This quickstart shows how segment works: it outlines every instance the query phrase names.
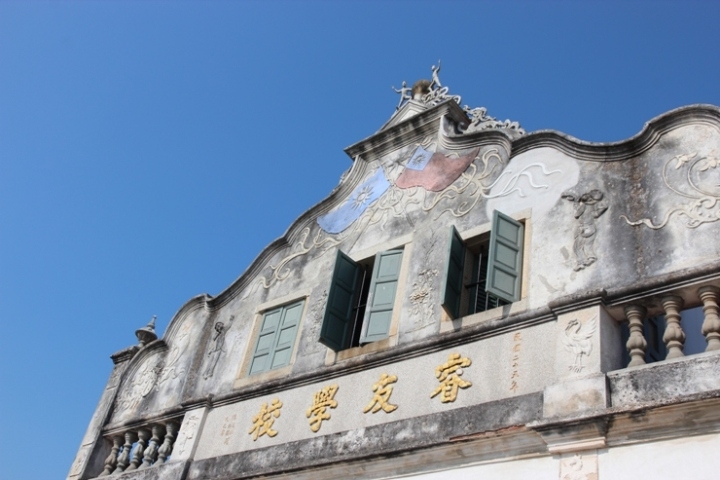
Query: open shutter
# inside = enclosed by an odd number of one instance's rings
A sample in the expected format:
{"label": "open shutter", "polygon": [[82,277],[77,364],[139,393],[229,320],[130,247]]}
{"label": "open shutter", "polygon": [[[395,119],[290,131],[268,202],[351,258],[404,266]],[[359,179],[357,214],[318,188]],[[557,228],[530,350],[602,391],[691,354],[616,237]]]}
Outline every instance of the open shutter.
{"label": "open shutter", "polygon": [[349,347],[351,342],[352,329],[354,322],[355,310],[361,277],[361,267],[346,255],[338,250],[332,281],[328,295],[326,309],[319,341],[335,351],[342,350]]}
{"label": "open shutter", "polygon": [[514,302],[519,300],[521,295],[522,249],[524,237],[524,229],[522,224],[496,210],[494,210],[489,250],[489,260],[487,274],[487,291],[508,302]]}
{"label": "open shutter", "polygon": [[452,318],[458,318],[460,314],[461,299],[462,295],[465,252],[465,245],[456,229],[452,225],[451,230],[447,270],[446,269],[444,284],[443,301],[442,305]]}
{"label": "open shutter", "polygon": [[289,364],[292,354],[297,334],[297,331],[303,308],[303,301],[298,303],[284,307],[283,310],[278,332],[277,331],[275,346],[270,369],[278,368]]}
{"label": "open shutter", "polygon": [[403,250],[392,250],[376,254],[369,293],[368,302],[360,343],[368,343],[383,339],[388,336],[390,326],[402,259]]}

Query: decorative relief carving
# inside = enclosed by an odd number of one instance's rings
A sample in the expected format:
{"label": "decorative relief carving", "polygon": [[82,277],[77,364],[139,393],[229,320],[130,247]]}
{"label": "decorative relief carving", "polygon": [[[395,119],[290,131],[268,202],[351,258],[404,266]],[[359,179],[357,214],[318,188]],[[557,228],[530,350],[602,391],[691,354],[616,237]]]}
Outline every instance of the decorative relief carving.
{"label": "decorative relief carving", "polygon": [[[189,443],[192,444],[192,440],[196,433],[198,425],[200,421],[200,416],[196,413],[191,413],[187,420],[184,422],[183,427],[180,431],[177,441],[178,453],[180,455],[184,455]],[[168,432],[172,431],[173,429],[169,423],[168,426]]]}
{"label": "decorative relief carving", "polygon": [[306,255],[314,249],[324,247],[326,248],[321,254],[327,252],[328,249],[340,243],[337,239],[324,237],[323,230],[318,230],[310,243],[306,245],[309,236],[311,231],[310,227],[306,227],[302,232],[299,239],[291,248],[289,253],[274,266],[269,266],[272,273],[269,279],[264,276],[259,277],[258,280],[263,288],[267,289],[277,282],[282,281],[289,277],[293,270],[287,265],[295,259]]}
{"label": "decorative relief carving", "polygon": [[375,392],[373,398],[367,406],[363,409],[363,413],[367,413],[371,411],[373,414],[382,409],[386,413],[390,413],[397,409],[398,405],[393,405],[389,403],[390,396],[391,396],[394,388],[390,384],[396,383],[398,379],[396,375],[389,375],[384,372],[381,376],[379,381],[372,385],[372,390]]}
{"label": "decorative relief carving", "polygon": [[514,131],[519,135],[523,135],[527,132],[520,126],[519,122],[507,119],[504,121],[499,121],[494,117],[487,115],[487,109],[484,107],[470,108],[467,104],[462,108],[470,118],[471,120],[470,124],[464,132],[466,134],[489,129],[506,129]]}
{"label": "decorative relief carving", "polygon": [[125,387],[117,399],[114,406],[113,413],[116,414],[119,412],[131,410],[135,409],[143,398],[151,392],[157,381],[159,373],[162,369],[161,362],[153,363],[147,360],[144,366],[136,372],[134,378]]}
{"label": "decorative relief carving", "polygon": [[568,200],[574,203],[575,210],[574,216],[577,220],[574,235],[574,241],[573,248],[575,255],[576,264],[573,270],[578,271],[589,266],[595,262],[597,258],[593,247],[597,231],[596,220],[608,209],[608,202],[604,199],[604,195],[599,189],[593,189],[583,194],[579,195],[571,191],[562,192],[561,198]]}
{"label": "decorative relief carving", "polygon": [[191,322],[185,322],[172,340],[172,345],[165,360],[157,358],[157,354],[146,358],[143,365],[136,371],[132,379],[125,385],[114,406],[113,413],[135,409],[143,398],[147,397],[157,386],[183,375],[186,370],[184,366],[177,365],[183,352],[187,351],[187,347],[190,339],[189,334],[192,328]]}
{"label": "decorative relief carving", "polygon": [[559,476],[560,480],[598,480],[597,463],[597,458],[595,457],[585,459],[591,461],[584,461],[582,455],[578,454],[574,454],[572,458],[566,459],[561,461],[560,474]]}
{"label": "decorative relief carving", "polygon": [[324,316],[328,295],[328,289],[323,289],[315,298],[310,307],[308,318],[309,321],[305,322],[305,331],[302,335],[301,341],[302,345],[301,351],[305,352],[306,355],[318,352],[325,352],[325,346],[318,341],[320,330]]}
{"label": "decorative relief carving", "polygon": [[[423,210],[431,210],[443,200],[455,201],[456,207],[450,207],[440,212],[437,217],[447,212],[456,217],[464,216],[473,209],[481,198],[494,199],[516,194],[521,197],[526,197],[528,193],[520,182],[524,177],[531,190],[546,189],[550,187],[548,176],[563,173],[559,170],[548,170],[544,164],[537,162],[523,167],[518,171],[506,167],[497,179],[488,185],[486,181],[495,168],[504,167],[504,162],[497,149],[490,149],[483,154],[481,161],[484,169],[478,174],[476,163],[471,164],[467,171],[461,175],[458,185],[453,184],[438,194],[429,206],[423,206]],[[454,200],[465,193],[467,198],[459,202]],[[545,183],[541,183],[536,177],[540,178]]]}
{"label": "decorative relief carving", "polygon": [[642,225],[655,230],[665,227],[674,215],[684,219],[684,225],[688,228],[696,228],[705,223],[720,221],[720,164],[720,158],[712,154],[704,155],[696,152],[678,155],[668,160],[663,167],[662,176],[665,186],[674,193],[685,199],[685,203],[677,204],[667,212],[660,223],[654,223],[651,218],[644,218],[637,220],[631,220],[625,215],[620,215],[629,225],[636,226]]}
{"label": "decorative relief carving", "polygon": [[[436,303],[435,300],[435,281],[439,274],[438,269],[428,267],[418,273],[417,279],[412,285],[412,290],[409,296],[410,301],[412,305],[411,312],[414,318],[420,318],[423,326],[433,321]],[[434,230],[431,235],[431,242],[425,253],[422,265],[426,266],[431,265],[431,261],[437,240]]]}
{"label": "decorative relief carving", "polygon": [[472,362],[469,358],[463,357],[458,353],[454,353],[449,355],[448,361],[435,368],[435,375],[441,384],[431,393],[430,398],[432,398],[439,394],[442,403],[455,402],[460,387],[464,389],[473,386],[471,382],[462,380],[460,377],[463,373],[462,367],[466,367],[470,366]]}
{"label": "decorative relief carving", "polygon": [[228,326],[225,326],[224,323],[219,321],[215,323],[214,328],[215,331],[211,340],[212,346],[207,355],[210,359],[203,375],[204,380],[214,376],[214,370],[222,353],[224,350],[225,337],[231,323],[234,319],[234,315],[230,317]]}
{"label": "decorative relief carving", "polygon": [[[467,166],[455,176],[445,179],[435,179],[432,185],[442,185],[440,191],[432,191],[418,185],[401,188],[395,183],[406,170],[418,171],[431,164],[432,157],[437,156],[437,162],[461,162],[463,157],[457,152],[438,154],[429,150],[434,141],[429,136],[401,163],[382,166],[372,172],[348,195],[343,203],[317,220],[317,229],[310,226],[303,230],[299,239],[276,265],[269,265],[270,275],[259,276],[254,287],[245,291],[245,299],[259,286],[267,289],[292,275],[291,261],[317,250],[320,257],[333,247],[373,225],[379,225],[382,231],[390,219],[399,218],[412,224],[412,219],[406,214],[414,206],[426,212],[447,205],[437,216],[447,212],[456,217],[462,217],[471,211],[481,199],[493,199],[513,195],[525,197],[534,190],[549,189],[551,182],[549,176],[563,173],[559,170],[550,170],[542,163],[536,162],[517,169],[505,168],[505,162],[495,147],[482,153],[471,150]],[[489,179],[499,170],[503,170],[493,182]],[[431,155],[417,155],[423,151]]]}
{"label": "decorative relief carving", "polygon": [[576,373],[580,373],[585,367],[583,360],[584,357],[589,357],[592,351],[592,338],[597,328],[597,317],[595,317],[584,323],[577,319],[572,319],[566,327],[562,339],[563,344],[566,350],[574,355],[574,359],[572,364],[568,366],[569,370]]}

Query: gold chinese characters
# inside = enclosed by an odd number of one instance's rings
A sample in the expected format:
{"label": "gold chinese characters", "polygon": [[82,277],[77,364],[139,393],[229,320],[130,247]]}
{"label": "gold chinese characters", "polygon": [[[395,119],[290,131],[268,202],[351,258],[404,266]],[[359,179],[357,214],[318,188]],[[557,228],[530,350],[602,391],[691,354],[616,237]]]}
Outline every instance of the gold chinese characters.
{"label": "gold chinese characters", "polygon": [[248,433],[253,435],[253,441],[255,441],[261,436],[266,434],[270,437],[276,436],[278,432],[272,429],[273,424],[276,418],[280,417],[280,410],[283,405],[279,399],[274,399],[269,407],[267,403],[263,403],[259,413],[252,418],[253,426]]}
{"label": "gold chinese characters", "polygon": [[455,401],[457,397],[458,388],[468,388],[473,384],[460,378],[463,373],[462,367],[466,367],[470,366],[472,362],[469,358],[464,358],[458,353],[454,353],[449,355],[448,361],[435,369],[435,375],[441,383],[432,393],[430,399],[441,393],[441,402],[445,403]]}
{"label": "gold chinese characters", "polygon": [[317,432],[320,428],[324,420],[329,420],[331,417],[327,410],[329,408],[337,408],[338,402],[333,398],[338,389],[338,385],[334,384],[323,388],[323,389],[315,393],[313,405],[307,410],[306,417],[310,419],[310,427],[313,432]]}
{"label": "gold chinese characters", "polygon": [[[441,403],[454,402],[457,398],[459,390],[472,386],[471,382],[462,379],[463,368],[471,365],[472,361],[458,353],[451,353],[446,362],[435,368],[435,374],[440,384],[430,395],[430,399],[439,395]],[[331,384],[324,387],[314,393],[312,405],[305,411],[312,432],[317,433],[321,428],[324,421],[332,419],[329,409],[336,409],[340,403],[334,398],[339,388],[338,384]],[[381,410],[388,414],[398,409],[398,405],[391,403],[391,397],[399,376],[386,373],[382,373],[378,381],[372,384],[373,397],[363,408],[363,413],[376,413]],[[248,432],[255,442],[261,436],[275,437],[279,432],[273,429],[275,420],[280,417],[283,403],[277,398],[268,403],[262,403],[259,412],[252,417],[252,426]],[[234,416],[226,418],[221,435],[230,436],[234,427]]]}
{"label": "gold chinese characters", "polygon": [[367,413],[371,411],[375,413],[381,409],[387,413],[389,413],[397,409],[397,405],[388,404],[393,388],[390,384],[397,382],[397,376],[384,373],[381,376],[379,381],[372,385],[372,389],[375,393],[370,403],[363,409],[363,413]]}

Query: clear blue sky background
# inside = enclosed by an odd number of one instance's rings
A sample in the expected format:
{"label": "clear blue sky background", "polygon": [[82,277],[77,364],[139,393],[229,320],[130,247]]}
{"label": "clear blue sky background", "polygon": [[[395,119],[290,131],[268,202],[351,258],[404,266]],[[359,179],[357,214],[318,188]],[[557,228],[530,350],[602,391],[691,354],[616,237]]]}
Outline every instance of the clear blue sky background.
{"label": "clear blue sky background", "polygon": [[441,80],[469,106],[486,106],[492,116],[520,121],[525,130],[556,129],[588,141],[617,141],[637,134],[646,121],[673,108],[694,103],[720,104],[720,55],[717,47],[720,2],[699,2],[341,2],[0,2],[0,405],[0,480],[65,478],[112,367],[109,355],[136,342],[133,332],[157,313],[159,333],[187,300],[200,293],[218,294],[238,277],[267,243],[280,236],[296,217],[327,195],[350,164],[343,148],[374,133],[393,113],[398,99],[389,87],[429,77],[430,66],[442,58]]}

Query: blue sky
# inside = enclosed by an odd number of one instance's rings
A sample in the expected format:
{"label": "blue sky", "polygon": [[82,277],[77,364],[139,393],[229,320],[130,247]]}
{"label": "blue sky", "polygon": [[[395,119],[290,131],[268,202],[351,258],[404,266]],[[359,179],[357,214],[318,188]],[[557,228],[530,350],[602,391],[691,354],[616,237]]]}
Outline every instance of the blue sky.
{"label": "blue sky", "polygon": [[0,1],[0,388],[0,480],[65,478],[112,367],[109,355],[136,342],[133,332],[156,314],[162,333],[175,312],[191,297],[206,292],[214,296],[231,284],[269,242],[280,236],[295,218],[327,195],[351,162],[342,149],[374,133],[393,114],[398,97],[389,87],[429,77],[431,65],[442,59],[441,80],[470,107],[485,106],[492,116],[519,121],[527,131],[554,129],[591,142],[619,141],[639,133],[646,121],[670,109],[694,103],[720,104],[720,56],[716,50],[720,2],[567,2],[315,2],[66,2]]}

